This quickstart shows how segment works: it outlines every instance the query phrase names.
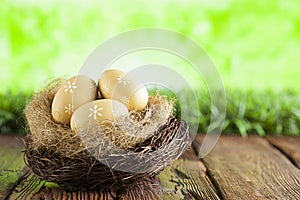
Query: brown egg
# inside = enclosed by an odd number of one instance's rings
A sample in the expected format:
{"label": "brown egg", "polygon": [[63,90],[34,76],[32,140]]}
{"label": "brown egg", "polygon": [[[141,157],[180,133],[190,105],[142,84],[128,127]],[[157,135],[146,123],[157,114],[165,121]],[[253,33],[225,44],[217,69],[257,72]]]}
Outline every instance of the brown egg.
{"label": "brown egg", "polygon": [[107,99],[114,99],[119,101],[123,103],[130,110],[135,110],[139,111],[143,110],[146,106],[148,102],[148,92],[145,86],[139,83],[131,77],[124,72],[115,69],[111,69],[105,71],[99,80],[99,84],[98,86],[102,96]]}
{"label": "brown egg", "polygon": [[128,110],[125,105],[118,101],[110,99],[100,99],[102,100],[98,100],[87,103],[81,106],[76,110],[72,116],[71,121],[71,129],[74,131],[79,128],[82,128],[99,123],[106,120],[113,121],[120,116],[128,114]]}
{"label": "brown egg", "polygon": [[97,98],[97,85],[93,80],[86,76],[82,75],[78,75],[70,78],[60,87],[55,96],[52,103],[52,109],[51,107],[53,119],[57,122],[64,124],[68,124],[74,111],[79,107],[84,104],[92,101]]}

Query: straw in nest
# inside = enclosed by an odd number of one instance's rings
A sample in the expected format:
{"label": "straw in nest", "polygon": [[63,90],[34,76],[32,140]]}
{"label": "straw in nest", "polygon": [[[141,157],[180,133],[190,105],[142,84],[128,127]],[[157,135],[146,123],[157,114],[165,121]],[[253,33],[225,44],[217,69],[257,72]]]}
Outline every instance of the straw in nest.
{"label": "straw in nest", "polygon": [[[153,122],[161,116],[160,109],[165,109],[164,112],[170,112],[169,104],[161,98],[155,97],[148,106],[146,111],[139,113],[131,113],[130,127],[123,121],[119,121],[117,125],[113,123],[107,130],[101,125],[87,128],[80,131],[81,135],[70,130],[70,126],[64,126],[53,121],[51,114],[51,104],[55,94],[63,80],[56,80],[49,84],[40,92],[35,95],[32,100],[27,106],[25,110],[25,114],[28,126],[28,133],[25,145],[25,162],[35,175],[44,180],[58,183],[62,186],[80,188],[107,188],[111,187],[116,188],[124,187],[143,179],[147,179],[159,173],[163,168],[181,155],[186,150],[190,143],[188,132],[188,126],[185,122],[179,121],[171,115],[169,113],[154,123]],[[125,138],[119,137],[112,137],[113,133],[117,131],[119,126],[125,126],[134,134],[126,134],[129,142],[125,146],[121,141]],[[157,109],[151,110],[151,105],[157,105],[159,104],[165,105]]]}

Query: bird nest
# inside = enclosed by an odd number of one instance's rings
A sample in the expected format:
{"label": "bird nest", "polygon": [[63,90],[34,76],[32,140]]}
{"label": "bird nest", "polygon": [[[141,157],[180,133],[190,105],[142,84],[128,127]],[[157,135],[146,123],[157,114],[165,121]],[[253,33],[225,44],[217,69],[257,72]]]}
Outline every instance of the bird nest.
{"label": "bird nest", "polygon": [[39,92],[35,94],[33,98],[26,107],[25,112],[27,123],[27,136],[25,142],[25,163],[32,171],[39,178],[47,181],[54,182],[62,186],[67,187],[86,189],[105,188],[121,188],[145,179],[148,179],[156,175],[160,172],[168,165],[178,158],[188,147],[190,143],[187,123],[176,119],[172,114],[173,105],[171,101],[158,95],[150,96],[148,106],[141,112],[131,111],[129,115],[115,122],[104,123],[87,127],[73,132],[68,125],[62,125],[54,121],[51,114],[51,107],[52,101],[63,80],[55,80],[49,84]]}

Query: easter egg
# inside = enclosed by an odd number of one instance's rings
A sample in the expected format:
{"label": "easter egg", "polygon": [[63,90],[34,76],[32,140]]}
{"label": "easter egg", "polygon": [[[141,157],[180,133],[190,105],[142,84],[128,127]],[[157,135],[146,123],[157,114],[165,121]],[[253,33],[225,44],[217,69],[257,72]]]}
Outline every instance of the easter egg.
{"label": "easter egg", "polygon": [[104,72],[98,82],[99,82],[98,86],[101,94],[103,98],[110,99],[114,99],[119,101],[123,103],[130,110],[135,110],[140,111],[144,109],[147,105],[148,101],[148,92],[145,86],[137,81],[129,75],[122,71],[114,69],[110,69],[105,71]]}
{"label": "easter egg", "polygon": [[84,128],[107,120],[110,121],[115,121],[117,118],[122,116],[128,114],[128,110],[126,106],[120,102],[110,99],[99,99],[101,100],[96,100],[85,104],[79,107],[74,113],[71,118],[71,129],[74,131],[79,128]]}
{"label": "easter egg", "polygon": [[66,80],[58,90],[54,97],[52,104],[51,111],[53,119],[57,122],[63,124],[68,124],[70,121],[72,115],[77,108],[84,104],[92,101],[97,98],[97,86],[95,82],[90,78],[86,76],[82,75],[78,75]]}

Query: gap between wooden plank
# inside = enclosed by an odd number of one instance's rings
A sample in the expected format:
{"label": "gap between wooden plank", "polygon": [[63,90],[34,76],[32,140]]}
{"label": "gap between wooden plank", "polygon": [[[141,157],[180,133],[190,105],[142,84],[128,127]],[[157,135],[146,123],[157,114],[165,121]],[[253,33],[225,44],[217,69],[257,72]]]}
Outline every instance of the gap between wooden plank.
{"label": "gap between wooden plank", "polygon": [[[284,156],[270,145],[267,141],[259,137],[251,136],[246,139],[244,139],[238,136],[221,136],[217,144],[209,155],[203,159],[212,179],[215,180],[215,184],[220,190],[224,199],[296,199],[300,199],[300,171]],[[195,149],[199,150],[203,136],[197,136],[196,140],[193,144]]]}
{"label": "gap between wooden plank", "polygon": [[18,182],[23,174],[23,169],[25,165],[23,161],[23,155],[22,151],[24,147],[22,139],[23,137],[16,135],[0,135],[0,164],[1,162],[0,169],[0,199],[4,199],[10,194],[12,190]]}
{"label": "gap between wooden plank", "polygon": [[53,183],[42,181],[37,178],[29,171],[18,186],[14,189],[12,193],[7,200],[15,200],[19,199],[26,200],[33,200],[37,199],[38,200],[42,199],[47,200],[66,200],[70,199],[75,200],[87,200],[91,199],[100,200],[112,200],[116,199],[109,190],[97,191],[83,191],[85,190],[69,191],[64,189]]}
{"label": "gap between wooden plank", "polygon": [[[205,161],[201,158],[202,159],[198,158],[199,159],[200,159],[204,166],[206,170],[206,174],[216,190],[217,193],[220,199],[223,200],[224,198],[224,197],[218,183],[214,178],[211,173],[209,168],[206,166]],[[196,155],[198,151],[200,150],[196,148],[199,147],[200,147],[202,143],[201,143],[199,139],[197,139],[193,141],[192,146],[193,149]]]}
{"label": "gap between wooden plank", "polygon": [[288,152],[286,152],[281,148],[280,147],[275,145],[270,142],[270,145],[275,149],[282,153],[282,155],[283,155],[294,165],[299,168],[299,167],[295,161],[296,160],[292,160],[294,159],[288,154],[286,153]]}
{"label": "gap between wooden plank", "polygon": [[[154,182],[142,182],[135,186],[130,187],[114,196],[111,192],[106,192],[100,193],[96,191],[85,191],[69,192],[57,187],[49,187],[49,183],[38,179],[28,170],[19,181],[19,184],[11,190],[8,200],[21,199],[43,199],[47,200],[60,199],[91,199],[89,198],[106,200],[111,199],[136,199],[137,196],[146,199],[158,199],[162,191],[159,184]],[[174,195],[171,199],[175,197],[179,199],[182,197],[186,199],[220,199],[215,188],[206,173],[206,169],[203,164],[195,154],[194,149],[190,149],[180,158],[174,162],[170,169],[170,173],[171,179],[166,180],[177,186],[171,189],[176,190],[180,190],[180,195]],[[144,197],[138,196],[141,190],[144,190]],[[167,169],[160,174],[168,173]]]}
{"label": "gap between wooden plank", "polygon": [[210,199],[220,199],[214,186],[206,174],[206,168],[196,155],[193,149],[191,147],[182,157],[177,160],[173,162],[172,166],[166,168],[159,176],[163,189],[164,194],[163,199]]}
{"label": "gap between wooden plank", "polygon": [[282,152],[293,164],[299,168],[300,168],[300,136],[267,136],[266,138],[272,146]]}
{"label": "gap between wooden plank", "polygon": [[26,172],[20,181],[20,183],[14,188],[13,189],[11,193],[7,198],[7,200],[11,200],[20,199],[24,200],[31,199],[33,194],[38,192],[45,183],[45,181],[41,181],[33,175],[31,171],[28,168]]}
{"label": "gap between wooden plank", "polygon": [[29,169],[28,168],[24,166],[23,171],[23,173],[15,183],[11,189],[9,190],[8,191],[7,196],[3,199],[6,200],[10,199],[10,197],[13,193],[14,191],[21,183],[26,177],[29,172]]}

